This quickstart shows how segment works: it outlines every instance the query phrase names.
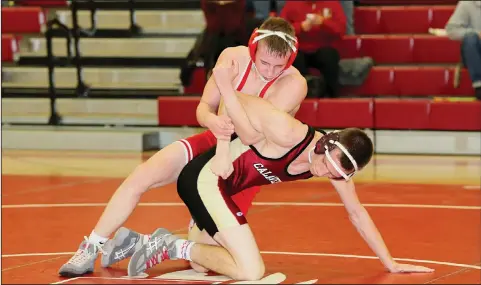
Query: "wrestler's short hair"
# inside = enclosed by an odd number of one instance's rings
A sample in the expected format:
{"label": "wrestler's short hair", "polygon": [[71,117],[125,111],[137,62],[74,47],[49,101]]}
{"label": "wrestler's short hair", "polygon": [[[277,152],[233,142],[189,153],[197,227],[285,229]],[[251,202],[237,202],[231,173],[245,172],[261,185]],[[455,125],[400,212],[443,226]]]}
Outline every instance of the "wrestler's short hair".
{"label": "wrestler's short hair", "polygon": [[[269,53],[280,57],[284,57],[292,53],[292,49],[290,45],[286,41],[279,37],[275,36],[270,36],[260,40],[259,43],[264,42],[267,46]],[[261,30],[265,30],[278,31],[285,33],[295,38],[295,30],[293,26],[286,20],[282,18],[278,17],[271,17],[266,19],[260,27]]]}
{"label": "wrestler's short hair", "polygon": [[[361,169],[368,164],[372,157],[374,150],[373,142],[365,132],[360,129],[356,128],[347,128],[339,132],[339,141],[347,150],[355,160],[359,169]],[[341,151],[340,158],[341,167],[349,171],[355,170],[353,164],[343,151],[342,153]]]}

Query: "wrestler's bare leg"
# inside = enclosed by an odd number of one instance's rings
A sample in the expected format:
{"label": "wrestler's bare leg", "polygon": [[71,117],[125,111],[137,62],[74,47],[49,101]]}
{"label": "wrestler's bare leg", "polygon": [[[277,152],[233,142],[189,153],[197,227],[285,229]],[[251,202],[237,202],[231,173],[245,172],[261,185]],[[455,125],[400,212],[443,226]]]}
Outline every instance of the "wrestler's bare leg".
{"label": "wrestler's bare leg", "polygon": [[179,142],[174,142],[159,151],[149,159],[138,166],[134,170],[123,182],[116,191],[108,203],[94,229],[94,232],[100,236],[107,238],[119,228],[129,217],[139,202],[141,195],[149,189],[166,185],[176,181],[181,171],[186,164],[186,159],[183,145]]}

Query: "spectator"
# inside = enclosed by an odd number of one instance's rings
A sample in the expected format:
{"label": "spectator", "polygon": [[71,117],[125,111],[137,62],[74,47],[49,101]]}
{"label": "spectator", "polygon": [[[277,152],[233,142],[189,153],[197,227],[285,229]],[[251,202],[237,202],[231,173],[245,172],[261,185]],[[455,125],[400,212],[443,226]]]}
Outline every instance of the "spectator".
{"label": "spectator", "polygon": [[342,6],[344,13],[346,17],[346,35],[354,35],[355,33],[354,14],[354,1],[352,0],[342,0],[338,2],[340,2]]}
{"label": "spectator", "polygon": [[324,78],[325,90],[329,97],[337,97],[339,86],[339,65],[340,57],[337,47],[346,31],[346,17],[339,1],[304,1],[288,0],[281,12],[281,16],[293,24],[295,28],[299,43],[299,52],[293,65],[305,76],[309,75],[309,66],[319,70]]}
{"label": "spectator", "polygon": [[219,55],[225,48],[240,45],[247,45],[248,40],[251,33],[254,28],[247,18],[246,5],[246,0],[229,0],[225,1],[215,0],[201,0],[201,7],[205,17],[206,26],[202,34],[197,37],[195,45],[191,50],[181,68],[180,78],[183,86],[189,85],[191,80],[193,71],[199,66],[204,66],[207,72],[207,78]]}
{"label": "spectator", "polygon": [[467,67],[477,99],[481,101],[481,1],[459,1],[453,14],[446,25],[446,31],[449,38],[453,40],[462,41],[461,50],[463,65]]}
{"label": "spectator", "polygon": [[255,17],[260,20],[263,21],[268,18],[271,11],[275,12],[277,16],[278,15],[279,15],[284,6],[286,1],[284,0],[248,0],[246,1],[251,2],[255,13]]}

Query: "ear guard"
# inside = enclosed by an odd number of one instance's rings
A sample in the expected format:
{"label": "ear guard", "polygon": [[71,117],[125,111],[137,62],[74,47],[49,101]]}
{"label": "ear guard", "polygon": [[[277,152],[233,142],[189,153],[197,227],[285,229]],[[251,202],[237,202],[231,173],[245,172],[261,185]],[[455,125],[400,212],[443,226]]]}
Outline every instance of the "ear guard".
{"label": "ear guard", "polygon": [[258,43],[260,40],[269,36],[277,36],[281,38],[286,41],[292,50],[292,52],[286,65],[284,70],[289,68],[293,63],[297,55],[298,51],[298,43],[297,38],[280,31],[275,31],[259,29],[255,29],[252,34],[249,40],[248,45],[249,50],[250,54],[252,60],[255,61],[255,54],[257,49]]}

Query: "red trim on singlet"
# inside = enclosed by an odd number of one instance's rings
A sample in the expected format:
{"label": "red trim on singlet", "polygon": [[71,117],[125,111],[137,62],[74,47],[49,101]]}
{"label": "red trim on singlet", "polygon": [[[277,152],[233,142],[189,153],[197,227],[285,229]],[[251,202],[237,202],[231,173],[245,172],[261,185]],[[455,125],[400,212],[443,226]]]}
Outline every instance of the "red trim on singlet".
{"label": "red trim on singlet", "polygon": [[189,151],[189,146],[187,145],[188,143],[191,144],[188,141],[184,140],[179,140],[183,145],[187,153],[187,160],[190,161],[192,160],[192,156],[190,152]]}
{"label": "red trim on singlet", "polygon": [[244,74],[242,79],[237,89],[237,91],[243,90],[242,89],[244,86],[246,82],[252,66],[252,60],[250,60],[245,73]]}
{"label": "red trim on singlet", "polygon": [[[244,86],[246,82],[252,67],[253,62],[254,61],[250,60],[246,70],[240,83],[237,89],[236,90],[240,92]],[[265,85],[264,86],[259,94],[260,99],[261,98],[264,98],[264,96],[268,88],[279,78],[281,74],[280,73],[277,77],[270,81]]]}
{"label": "red trim on singlet", "polygon": [[259,94],[260,99],[261,98],[264,98],[264,96],[268,88],[276,81],[279,76],[275,78],[267,83],[263,88]]}

